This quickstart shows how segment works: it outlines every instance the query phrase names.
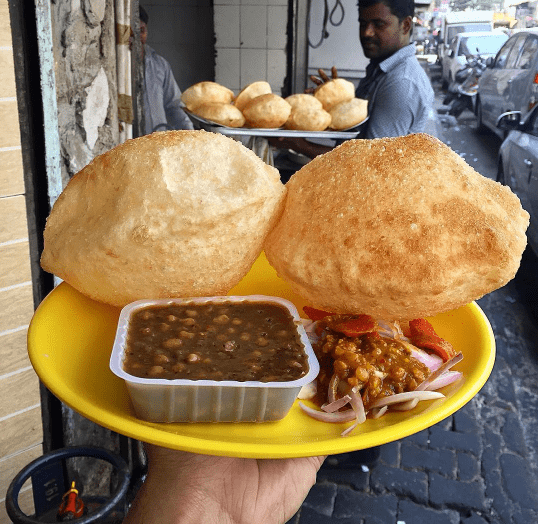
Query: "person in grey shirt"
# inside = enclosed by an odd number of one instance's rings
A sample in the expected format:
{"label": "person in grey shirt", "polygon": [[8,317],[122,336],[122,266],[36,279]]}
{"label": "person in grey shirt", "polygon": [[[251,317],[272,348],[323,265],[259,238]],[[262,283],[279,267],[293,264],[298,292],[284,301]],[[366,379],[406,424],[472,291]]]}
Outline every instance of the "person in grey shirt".
{"label": "person in grey shirt", "polygon": [[193,124],[181,107],[181,91],[174,77],[171,66],[167,60],[155,52],[146,42],[148,33],[147,28],[149,17],[143,6],[139,6],[140,18],[140,35],[142,43],[144,58],[144,104],[145,134],[149,134],[155,131],[161,131],[169,129],[193,129]]}
{"label": "person in grey shirt", "polygon": [[[425,132],[438,136],[435,114],[433,107],[434,93],[429,78],[416,58],[414,45],[410,41],[413,26],[414,4],[413,0],[359,0],[359,31],[361,44],[365,56],[371,60],[366,70],[366,76],[360,81],[355,96],[369,100],[368,109],[369,119],[362,127],[359,138],[376,138],[398,136],[419,132]],[[271,141],[272,145],[281,148],[292,149],[311,158],[329,151],[332,147],[322,144],[318,144],[302,139],[279,138]]]}
{"label": "person in grey shirt", "polygon": [[412,0],[359,0],[359,17],[360,39],[364,54],[371,60],[366,70],[366,76],[360,81],[356,91],[356,97],[369,100],[369,119],[362,130],[361,137],[370,138],[400,136],[418,132],[432,132],[431,123],[434,118],[434,93],[429,79],[416,57],[414,45],[410,41],[413,26],[414,4]]}

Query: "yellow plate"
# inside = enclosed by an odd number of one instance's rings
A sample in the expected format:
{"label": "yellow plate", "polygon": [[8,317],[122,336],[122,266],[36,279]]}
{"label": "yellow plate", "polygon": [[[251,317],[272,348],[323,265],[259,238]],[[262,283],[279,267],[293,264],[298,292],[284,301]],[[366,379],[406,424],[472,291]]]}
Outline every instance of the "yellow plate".
{"label": "yellow plate", "polygon": [[[79,413],[98,424],[130,437],[165,447],[199,453],[250,458],[285,458],[343,453],[383,444],[411,435],[439,422],[465,405],[480,389],[489,377],[495,358],[495,344],[492,329],[484,313],[474,302],[457,310],[436,316],[431,321],[440,335],[450,341],[457,350],[463,352],[464,360],[454,368],[464,372],[464,380],[443,389],[446,399],[421,402],[414,410],[401,413],[390,413],[377,420],[368,420],[347,437],[339,436],[348,424],[321,423],[304,414],[296,402],[287,416],[282,421],[266,423],[182,423],[162,424],[145,422],[135,417],[124,383],[109,370],[109,360],[120,310],[89,299],[64,282],[43,300],[32,319],[28,334],[28,348],[31,361],[42,382],[60,399]],[[304,304],[277,275],[262,254],[250,272],[230,293],[235,295],[262,294],[278,296],[292,300],[301,312]]]}

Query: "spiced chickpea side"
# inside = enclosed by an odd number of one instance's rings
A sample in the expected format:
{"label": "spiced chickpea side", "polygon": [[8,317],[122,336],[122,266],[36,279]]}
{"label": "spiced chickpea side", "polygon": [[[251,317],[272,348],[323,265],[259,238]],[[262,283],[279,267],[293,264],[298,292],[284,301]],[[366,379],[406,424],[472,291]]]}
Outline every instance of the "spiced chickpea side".
{"label": "spiced chickpea side", "polygon": [[123,368],[134,376],[171,379],[177,378],[223,380],[287,381],[303,377],[308,371],[307,358],[292,317],[287,309],[277,304],[244,302],[239,304],[210,304],[168,305],[164,307],[152,306],[133,315],[128,340],[133,342],[127,353]]}
{"label": "spiced chickpea side", "polygon": [[[318,344],[314,348],[320,361],[321,369],[317,379],[322,391],[327,391],[332,377],[335,375],[350,386],[360,391],[366,408],[378,398],[415,389],[429,374],[428,368],[420,362],[410,358],[410,351],[402,344],[395,340],[363,335],[356,337],[349,337],[328,329]],[[319,402],[323,403],[328,399],[320,397]]]}

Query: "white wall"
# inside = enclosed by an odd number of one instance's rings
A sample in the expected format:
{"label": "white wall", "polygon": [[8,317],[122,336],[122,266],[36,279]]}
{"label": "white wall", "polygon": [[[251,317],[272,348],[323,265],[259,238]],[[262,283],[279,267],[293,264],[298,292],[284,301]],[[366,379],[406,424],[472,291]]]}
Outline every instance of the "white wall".
{"label": "white wall", "polygon": [[215,42],[216,58],[215,81],[220,83],[237,93],[252,81],[268,80],[274,93],[281,94],[286,74],[286,57],[288,6],[288,0],[214,0]]}
{"label": "white wall", "polygon": [[[252,81],[265,80],[270,83],[274,92],[281,94],[287,72],[287,59],[286,55],[288,16],[288,0],[191,0],[139,0],[150,15],[148,43],[171,63],[177,81],[181,89],[203,80],[214,80],[237,92]],[[340,26],[327,25],[329,36],[318,49],[309,48],[308,74],[317,74],[318,67],[328,70],[335,64],[341,76],[355,81],[363,76],[368,61],[363,55],[358,36],[358,14],[356,0],[340,0],[345,12]],[[311,1],[309,37],[313,44],[319,40],[322,23],[324,1]],[[338,9],[333,18],[336,23],[341,19],[341,13]],[[334,3],[328,2],[331,9]]]}
{"label": "white wall", "polygon": [[[326,28],[329,35],[318,48],[309,47],[308,74],[317,75],[317,69],[321,68],[329,71],[333,65],[337,67],[340,76],[353,80],[364,76],[366,67],[369,61],[363,54],[359,38],[358,9],[356,0],[340,0],[344,10],[343,20],[341,9],[336,10],[333,16],[333,22],[336,24],[342,20],[340,25],[335,26],[328,23]],[[311,7],[310,15],[309,40],[315,46],[320,40],[323,26],[324,2],[317,2],[313,1]],[[329,2],[331,10],[334,4]]]}

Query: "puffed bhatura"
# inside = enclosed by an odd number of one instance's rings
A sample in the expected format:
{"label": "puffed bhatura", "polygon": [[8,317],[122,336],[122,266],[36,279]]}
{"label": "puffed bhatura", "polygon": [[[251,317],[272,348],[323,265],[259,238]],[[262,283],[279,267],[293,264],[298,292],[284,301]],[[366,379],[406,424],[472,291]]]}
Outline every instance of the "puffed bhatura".
{"label": "puffed bhatura", "polygon": [[323,108],[322,104],[317,98],[310,94],[302,93],[298,93],[286,97],[285,101],[291,105],[291,110],[290,115],[284,126],[287,129],[294,130],[317,131],[322,131],[326,129],[331,122],[331,117]]}
{"label": "puffed bhatura", "polygon": [[291,107],[281,96],[271,93],[256,97],[247,103],[242,111],[250,128],[278,128],[284,125],[290,115]]}
{"label": "puffed bhatura", "polygon": [[334,78],[320,85],[315,89],[314,94],[315,97],[322,102],[323,108],[328,112],[335,105],[342,101],[349,100],[355,97],[355,87],[353,83],[342,78]]}
{"label": "puffed bhatura", "polygon": [[353,99],[341,102],[332,107],[329,111],[331,118],[330,128],[336,130],[342,130],[350,128],[359,124],[364,121],[368,114],[368,102],[369,101],[357,98],[351,98]]}
{"label": "puffed bhatura", "polygon": [[272,89],[269,83],[265,81],[257,81],[250,84],[243,88],[234,100],[234,104],[238,109],[242,111],[248,102],[253,99],[264,94],[272,93]]}
{"label": "puffed bhatura", "polygon": [[278,223],[268,236],[264,246],[268,260],[300,296],[317,308],[334,313],[363,313],[387,320],[408,320],[427,317],[462,306],[504,285],[516,275],[525,246],[529,215],[523,210],[519,200],[507,187],[480,175],[457,154],[437,139],[425,134],[416,134],[403,137],[348,141],[326,154],[315,158],[291,177],[287,185],[285,208]]}
{"label": "puffed bhatura", "polygon": [[84,294],[96,300],[120,307],[138,299],[222,295],[227,293],[248,271],[260,253],[264,239],[281,211],[285,190],[278,172],[237,141],[220,134],[201,131],[168,131],[155,133],[128,141],[97,157],[70,180],[49,214],[44,233],[44,249],[41,260],[43,269],[58,276]]}
{"label": "puffed bhatura", "polygon": [[322,109],[316,109],[296,107],[292,109],[288,118],[284,126],[286,129],[293,130],[316,131],[324,131],[331,123],[331,115],[326,111]]}
{"label": "puffed bhatura", "polygon": [[242,127],[245,123],[245,117],[239,109],[233,105],[228,103],[206,103],[195,107],[192,111],[192,113],[210,121],[230,127]]}
{"label": "puffed bhatura", "polygon": [[292,109],[309,110],[313,110],[322,109],[323,107],[322,103],[312,94],[300,93],[296,93],[298,94],[293,94],[286,97],[285,100],[287,102],[291,105]]}
{"label": "puffed bhatura", "polygon": [[211,81],[202,81],[191,86],[182,93],[181,98],[187,109],[191,111],[201,104],[212,103],[231,103],[234,97],[233,91],[222,85]]}

